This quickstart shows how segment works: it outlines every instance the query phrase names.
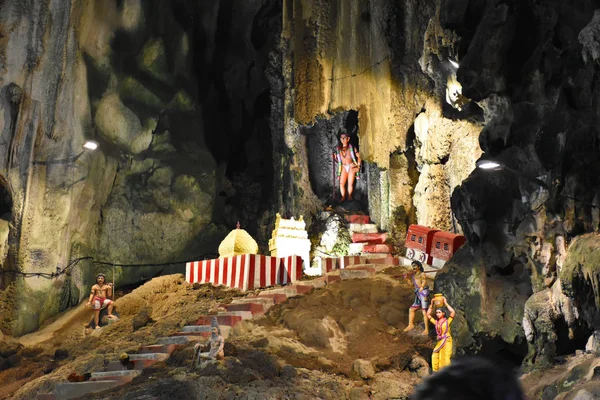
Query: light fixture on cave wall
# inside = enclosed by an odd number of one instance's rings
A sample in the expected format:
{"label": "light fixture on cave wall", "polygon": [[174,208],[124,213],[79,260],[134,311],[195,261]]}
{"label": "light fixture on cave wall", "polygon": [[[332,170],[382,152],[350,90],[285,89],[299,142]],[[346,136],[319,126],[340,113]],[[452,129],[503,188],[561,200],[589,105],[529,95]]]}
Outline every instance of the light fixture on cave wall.
{"label": "light fixture on cave wall", "polygon": [[460,65],[459,65],[458,61],[451,57],[448,60],[449,64],[451,65],[450,72],[447,78],[446,93],[446,102],[456,109],[461,111],[464,106],[470,102],[470,99],[462,95],[462,85],[458,82],[457,77],[457,71]]}
{"label": "light fixture on cave wall", "polygon": [[36,160],[31,163],[34,165],[44,165],[63,164],[67,164],[72,163],[76,161],[87,152],[92,152],[98,149],[99,143],[93,140],[86,140],[82,146],[82,151],[73,157],[65,159],[45,160]]}

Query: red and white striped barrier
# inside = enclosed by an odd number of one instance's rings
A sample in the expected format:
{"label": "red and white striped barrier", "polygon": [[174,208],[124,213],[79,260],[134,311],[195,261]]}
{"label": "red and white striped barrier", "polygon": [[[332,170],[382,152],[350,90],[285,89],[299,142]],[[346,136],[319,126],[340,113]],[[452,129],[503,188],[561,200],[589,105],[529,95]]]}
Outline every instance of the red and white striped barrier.
{"label": "red and white striped barrier", "polygon": [[355,265],[360,264],[364,264],[366,260],[366,257],[362,256],[342,256],[344,257],[339,257],[339,268],[342,269]]}
{"label": "red and white striped barrier", "polygon": [[329,272],[333,270],[338,268],[338,259],[336,258],[327,257],[327,258],[320,258],[322,275],[324,275]]}
{"label": "red and white striped barrier", "polygon": [[281,258],[259,255],[246,254],[237,256],[186,263],[186,281],[190,283],[211,283],[215,285],[223,285],[244,291],[262,287],[277,285],[283,285],[294,282],[302,277],[302,258],[298,256],[290,256]]}

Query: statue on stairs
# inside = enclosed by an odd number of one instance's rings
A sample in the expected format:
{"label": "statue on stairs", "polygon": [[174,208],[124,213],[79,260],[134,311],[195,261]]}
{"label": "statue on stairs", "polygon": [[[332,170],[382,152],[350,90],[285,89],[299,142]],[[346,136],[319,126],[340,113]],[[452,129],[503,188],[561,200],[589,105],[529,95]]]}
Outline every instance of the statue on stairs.
{"label": "statue on stairs", "polygon": [[359,152],[350,144],[350,137],[348,133],[342,132],[340,135],[340,140],[341,144],[337,148],[333,158],[337,160],[337,177],[339,181],[341,197],[341,203],[347,200],[352,201],[353,197],[354,185],[355,179],[359,179],[359,174],[362,163]]}
{"label": "statue on stairs", "polygon": [[[224,339],[221,332],[220,326],[218,325],[216,317],[214,317],[211,323],[211,336],[207,342],[203,345],[198,342],[194,347],[194,354],[196,355],[195,366],[203,367],[209,362],[224,358]],[[201,353],[202,347],[208,347],[207,351]]]}

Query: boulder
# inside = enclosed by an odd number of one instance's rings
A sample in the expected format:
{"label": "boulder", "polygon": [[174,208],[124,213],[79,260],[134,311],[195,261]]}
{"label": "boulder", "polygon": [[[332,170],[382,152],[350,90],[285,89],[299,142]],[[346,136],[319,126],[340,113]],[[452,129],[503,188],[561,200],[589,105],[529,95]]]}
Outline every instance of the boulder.
{"label": "boulder", "polygon": [[357,359],[353,364],[352,370],[356,375],[362,379],[372,379],[375,375],[375,371],[373,366],[370,361],[361,359]]}
{"label": "boulder", "polygon": [[419,378],[423,378],[430,375],[430,371],[429,364],[424,358],[419,355],[415,355],[409,364],[409,369],[416,373]]}
{"label": "boulder", "polygon": [[370,400],[369,392],[368,388],[364,387],[357,387],[351,389],[349,395],[350,400]]}
{"label": "boulder", "polygon": [[137,115],[122,103],[119,97],[116,93],[107,93],[101,100],[96,111],[94,120],[99,133],[105,140],[118,146],[125,150],[129,150],[132,143],[142,131],[142,125]]}
{"label": "boulder", "polygon": [[403,399],[407,399],[414,389],[416,382],[415,378],[410,378],[410,372],[408,375],[394,371],[385,371],[377,374],[374,378],[374,382],[370,385],[372,394],[371,399],[374,400]]}

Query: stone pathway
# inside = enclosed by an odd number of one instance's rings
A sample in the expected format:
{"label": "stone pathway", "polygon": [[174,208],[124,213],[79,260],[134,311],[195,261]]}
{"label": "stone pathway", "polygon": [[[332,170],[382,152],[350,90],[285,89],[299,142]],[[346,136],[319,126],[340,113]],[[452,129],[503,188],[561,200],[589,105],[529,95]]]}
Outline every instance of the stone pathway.
{"label": "stone pathway", "polygon": [[[195,325],[186,326],[169,337],[158,338],[157,344],[140,346],[136,354],[130,354],[130,359],[133,363],[133,369],[124,370],[119,360],[109,362],[105,371],[92,373],[90,380],[85,382],[61,382],[56,384],[53,393],[37,394],[37,400],[64,400],[79,397],[88,393],[101,392],[130,382],[146,368],[160,361],[165,361],[174,350],[191,342],[202,340],[211,336],[211,320],[216,317],[224,337],[227,338],[232,327],[244,320],[262,316],[273,306],[285,302],[289,298],[308,294],[313,290],[342,280],[367,278],[391,265],[403,265],[407,263],[403,257],[392,257],[389,251],[371,253],[367,251],[365,257],[360,257],[362,263],[346,266],[342,269],[337,268],[320,277],[308,280],[300,281],[290,285],[263,290],[258,295],[235,299],[229,304],[223,306],[226,311],[199,316]],[[370,223],[366,215],[346,216],[355,233],[357,240],[364,240],[370,246],[385,245],[386,233],[370,232],[375,225]]]}

